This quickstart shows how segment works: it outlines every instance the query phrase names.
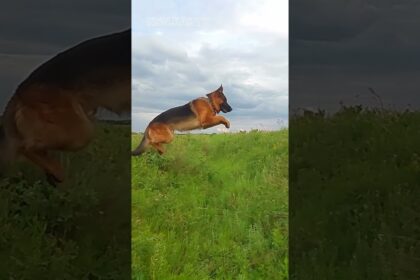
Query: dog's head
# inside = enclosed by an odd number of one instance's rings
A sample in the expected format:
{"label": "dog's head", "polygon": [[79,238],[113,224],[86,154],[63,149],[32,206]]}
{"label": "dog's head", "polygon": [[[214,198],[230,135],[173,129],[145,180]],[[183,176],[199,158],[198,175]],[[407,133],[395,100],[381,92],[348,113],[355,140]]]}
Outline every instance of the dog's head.
{"label": "dog's head", "polygon": [[225,113],[232,111],[232,107],[228,104],[227,99],[224,94],[222,84],[217,90],[208,94],[207,95],[210,100],[212,103],[214,108],[217,112],[218,114],[221,110],[224,114]]}

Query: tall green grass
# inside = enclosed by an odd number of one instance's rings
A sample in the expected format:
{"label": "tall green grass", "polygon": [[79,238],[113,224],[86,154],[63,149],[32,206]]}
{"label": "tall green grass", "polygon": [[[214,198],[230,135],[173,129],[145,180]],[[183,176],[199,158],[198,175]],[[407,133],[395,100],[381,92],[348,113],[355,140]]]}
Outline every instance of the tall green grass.
{"label": "tall green grass", "polygon": [[21,162],[11,167],[0,178],[0,279],[130,279],[130,191],[129,144],[131,140],[130,126],[102,124],[98,126],[95,141],[85,150],[75,153],[65,153],[58,155],[66,170],[67,176],[66,182],[55,188],[47,184],[41,171],[29,163]]}
{"label": "tall green grass", "polygon": [[343,109],[335,115],[328,117],[317,115],[292,119],[290,123],[291,154],[290,193],[290,266],[291,279],[337,279],[408,280],[420,279],[420,136],[420,112],[396,112],[381,110],[365,110],[358,106]]}
{"label": "tall green grass", "polygon": [[[208,135],[178,135],[169,146],[166,155],[160,156],[154,151],[132,159],[132,257],[133,279],[288,279],[288,134],[287,130],[273,132],[260,132]],[[133,135],[133,147],[139,143],[141,135]]]}

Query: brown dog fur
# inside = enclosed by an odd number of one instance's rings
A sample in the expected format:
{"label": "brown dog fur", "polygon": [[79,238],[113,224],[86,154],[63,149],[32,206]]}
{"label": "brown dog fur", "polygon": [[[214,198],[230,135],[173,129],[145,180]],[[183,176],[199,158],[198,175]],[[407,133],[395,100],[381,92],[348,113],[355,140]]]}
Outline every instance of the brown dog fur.
{"label": "brown dog fur", "polygon": [[6,107],[3,117],[3,136],[1,156],[4,161],[13,159],[16,155],[22,155],[43,169],[50,183],[54,184],[64,180],[65,172],[59,161],[49,156],[49,151],[76,151],[82,149],[91,141],[94,131],[93,118],[98,108],[105,108],[116,113],[129,112],[131,108],[131,29],[126,31],[96,38],[84,42],[59,54],[39,67],[25,80],[20,85]]}
{"label": "brown dog fur", "polygon": [[165,151],[163,144],[168,144],[174,139],[174,131],[185,131],[197,129],[206,129],[221,124],[228,128],[230,127],[230,122],[222,116],[216,115],[222,111],[225,113],[230,112],[232,109],[228,103],[223,91],[222,84],[218,89],[208,94],[207,93],[207,98],[203,97],[195,99],[187,104],[167,110],[156,117],[150,122],[146,129],[142,140],[138,147],[132,152],[132,155],[138,156],[147,150],[147,148],[152,147],[157,150],[162,155]]}

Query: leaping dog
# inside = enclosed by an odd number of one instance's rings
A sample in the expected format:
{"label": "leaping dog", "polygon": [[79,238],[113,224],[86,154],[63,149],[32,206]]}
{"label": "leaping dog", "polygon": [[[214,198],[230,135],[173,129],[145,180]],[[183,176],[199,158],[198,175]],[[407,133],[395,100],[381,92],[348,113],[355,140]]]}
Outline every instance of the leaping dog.
{"label": "leaping dog", "polygon": [[64,180],[64,170],[60,163],[49,155],[50,150],[78,150],[86,146],[92,140],[94,129],[92,121],[97,109],[101,107],[117,113],[130,112],[131,108],[131,29],[121,32],[85,41],[57,55],[43,64],[30,74],[19,86],[6,107],[2,121],[3,127],[0,132],[0,159],[7,161],[11,160],[17,155],[22,155],[43,169],[49,182],[54,185]]}
{"label": "leaping dog", "polygon": [[224,94],[222,84],[218,89],[208,94],[204,97],[197,98],[182,106],[172,108],[160,114],[151,121],[145,130],[143,138],[140,144],[131,154],[135,156],[140,155],[146,151],[148,147],[152,147],[157,150],[162,155],[165,151],[163,144],[168,144],[174,139],[174,131],[185,131],[197,129],[204,129],[218,125],[223,124],[226,128],[230,128],[230,122],[224,117],[217,114],[221,112],[226,113],[232,111],[232,107],[228,104],[227,99]]}

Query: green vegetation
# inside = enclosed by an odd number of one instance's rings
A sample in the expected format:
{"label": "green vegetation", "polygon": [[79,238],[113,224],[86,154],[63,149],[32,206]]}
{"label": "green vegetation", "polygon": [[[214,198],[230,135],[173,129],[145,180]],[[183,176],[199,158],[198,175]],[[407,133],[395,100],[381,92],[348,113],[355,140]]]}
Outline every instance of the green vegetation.
{"label": "green vegetation", "polygon": [[[258,132],[230,134],[198,135],[178,135],[168,147],[168,151],[163,157],[153,151],[132,159],[132,239],[133,279],[288,279],[288,130],[274,132]],[[141,135],[133,135],[133,147],[139,143]]]}
{"label": "green vegetation", "polygon": [[367,279],[377,280],[406,279],[420,279],[420,205],[419,201],[420,193],[420,112],[395,112],[380,110],[364,110],[360,107],[343,108],[333,116],[325,117],[320,114],[292,119],[290,123],[291,154],[290,193],[290,271],[291,279],[338,279],[342,280]]}
{"label": "green vegetation", "polygon": [[96,140],[86,149],[76,153],[64,153],[59,155],[67,173],[67,181],[55,189],[45,182],[43,173],[36,167],[26,162],[21,162],[11,167],[0,179],[0,279],[112,279],[130,279],[130,176],[129,151],[131,140],[130,126],[103,124],[98,126]]}

